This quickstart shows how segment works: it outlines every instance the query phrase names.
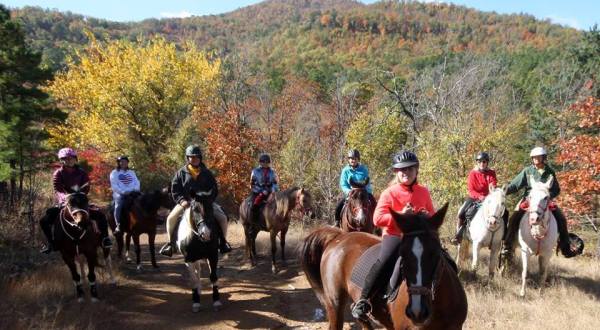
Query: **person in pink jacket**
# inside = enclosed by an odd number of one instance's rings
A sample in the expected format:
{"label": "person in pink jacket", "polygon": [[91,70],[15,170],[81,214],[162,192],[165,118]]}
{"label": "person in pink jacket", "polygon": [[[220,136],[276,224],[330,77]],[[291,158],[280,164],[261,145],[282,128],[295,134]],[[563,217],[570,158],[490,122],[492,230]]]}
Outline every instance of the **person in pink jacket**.
{"label": "person in pink jacket", "polygon": [[402,240],[402,232],[395,222],[391,210],[398,213],[415,212],[413,213],[423,212],[429,215],[434,215],[433,204],[428,189],[418,183],[419,160],[412,151],[403,151],[394,156],[392,167],[395,174],[395,178],[392,184],[382,192],[376,207],[373,220],[375,225],[383,229],[383,237],[381,245],[380,255],[366,277],[364,286],[359,299],[352,307],[352,316],[358,319],[364,319],[371,309],[369,299],[375,286],[384,270],[395,264],[398,257],[398,249]]}

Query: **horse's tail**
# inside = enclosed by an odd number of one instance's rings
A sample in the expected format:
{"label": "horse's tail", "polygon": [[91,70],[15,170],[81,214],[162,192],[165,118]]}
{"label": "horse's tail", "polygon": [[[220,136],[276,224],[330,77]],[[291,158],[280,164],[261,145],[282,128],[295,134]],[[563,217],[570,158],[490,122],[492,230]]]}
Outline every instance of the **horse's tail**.
{"label": "horse's tail", "polygon": [[310,233],[305,239],[300,252],[300,256],[302,267],[307,278],[320,300],[323,293],[323,287],[320,270],[321,259],[324,251],[329,243],[342,233],[341,229],[330,227],[321,227]]}

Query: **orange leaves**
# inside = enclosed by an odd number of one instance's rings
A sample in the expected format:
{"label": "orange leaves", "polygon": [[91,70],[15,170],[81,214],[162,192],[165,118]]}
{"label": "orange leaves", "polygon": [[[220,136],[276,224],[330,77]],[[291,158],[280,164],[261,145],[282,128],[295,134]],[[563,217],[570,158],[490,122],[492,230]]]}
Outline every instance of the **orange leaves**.
{"label": "orange leaves", "polygon": [[600,100],[590,97],[583,101],[574,104],[568,109],[568,113],[575,115],[578,120],[576,126],[585,130],[576,130],[568,137],[559,142],[560,152],[556,160],[565,166],[566,170],[558,174],[563,192],[559,198],[567,210],[577,214],[585,214],[597,207],[595,198],[600,192],[600,137],[598,133],[600,129]]}

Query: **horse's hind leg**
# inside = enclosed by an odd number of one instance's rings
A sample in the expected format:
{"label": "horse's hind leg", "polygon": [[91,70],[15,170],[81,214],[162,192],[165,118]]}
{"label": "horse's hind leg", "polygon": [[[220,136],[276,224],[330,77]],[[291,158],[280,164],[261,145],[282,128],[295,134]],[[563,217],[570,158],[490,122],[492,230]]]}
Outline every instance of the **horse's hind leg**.
{"label": "horse's hind leg", "polygon": [[551,253],[550,252],[549,256],[542,254],[539,255],[538,258],[540,277],[539,281],[540,291],[543,291],[547,277],[548,270],[548,266],[550,258]]}
{"label": "horse's hind leg", "polygon": [[276,242],[276,238],[277,232],[273,230],[271,231],[270,232],[271,249],[272,267],[272,271],[274,274],[278,272],[278,268],[276,264],[276,246],[277,248]]}
{"label": "horse's hind leg", "polygon": [[282,261],[284,262],[286,261],[285,254],[285,246],[286,236],[288,229],[289,228],[284,228],[281,232],[280,238],[281,256]]}
{"label": "horse's hind leg", "polygon": [[109,274],[110,280],[110,284],[114,285],[118,284],[115,278],[112,266],[112,261],[110,253],[110,249],[103,249],[103,254],[105,261],[106,267]]}
{"label": "horse's hind leg", "polygon": [[141,262],[141,249],[139,239],[139,235],[137,234],[133,234],[132,236],[134,244],[134,247],[136,255],[136,268],[139,272],[140,271],[143,269]]}
{"label": "horse's hind leg", "polygon": [[213,307],[215,311],[221,308],[222,304],[220,300],[220,295],[218,285],[218,276],[217,272],[218,266],[218,255],[215,251],[215,255],[211,256],[208,261],[208,264],[210,272],[210,279],[212,286],[212,293]]}
{"label": "horse's hind leg", "polygon": [[132,261],[131,257],[130,256],[131,235],[130,233],[127,233],[125,239],[125,254],[126,260],[128,263]]}
{"label": "horse's hind leg", "polygon": [[[329,329],[334,330],[339,330],[343,329],[344,321],[344,309],[346,305],[347,299],[347,295],[343,293],[338,293],[336,297],[327,297],[324,299],[328,300],[324,303],[329,323]],[[364,329],[364,323],[363,326]]]}
{"label": "horse's hind leg", "polygon": [[500,247],[500,242],[499,240],[495,242],[493,241],[491,242],[490,259],[489,257],[488,273],[490,278],[493,278],[494,276],[496,266],[498,263],[498,259]]}
{"label": "horse's hind leg", "polygon": [[156,262],[155,251],[155,238],[156,234],[155,232],[151,232],[149,233],[148,234],[148,240],[150,253],[152,266],[156,269],[160,268],[159,267]]}
{"label": "horse's hind leg", "polygon": [[75,261],[75,257],[71,256],[71,257],[66,256],[63,252],[62,256],[64,261],[69,269],[71,273],[73,282],[75,286],[77,299],[80,303],[84,301],[84,292],[82,287],[81,278],[77,271],[77,269]]}

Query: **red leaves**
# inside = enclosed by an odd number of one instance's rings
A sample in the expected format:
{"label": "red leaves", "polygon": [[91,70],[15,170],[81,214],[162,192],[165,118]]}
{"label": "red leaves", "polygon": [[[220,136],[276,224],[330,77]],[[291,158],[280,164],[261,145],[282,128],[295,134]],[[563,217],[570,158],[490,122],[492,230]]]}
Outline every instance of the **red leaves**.
{"label": "red leaves", "polygon": [[84,160],[88,164],[91,169],[88,170],[88,174],[91,182],[91,188],[94,193],[98,194],[98,196],[108,198],[111,194],[109,175],[113,168],[113,166],[104,160],[101,156],[99,152],[94,149],[87,149],[79,153],[79,159]]}

